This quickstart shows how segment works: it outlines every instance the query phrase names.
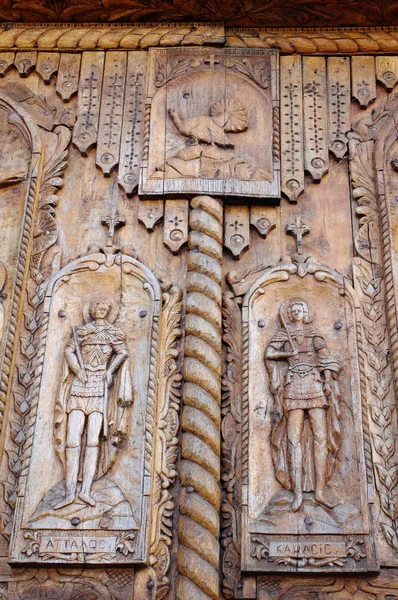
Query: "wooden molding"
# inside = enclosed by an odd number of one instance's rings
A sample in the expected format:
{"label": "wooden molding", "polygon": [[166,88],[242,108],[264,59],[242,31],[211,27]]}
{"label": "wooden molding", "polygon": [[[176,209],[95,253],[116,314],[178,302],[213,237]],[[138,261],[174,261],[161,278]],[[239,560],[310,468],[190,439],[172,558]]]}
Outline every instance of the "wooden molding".
{"label": "wooden molding", "polygon": [[284,29],[225,28],[222,24],[193,23],[181,24],[177,23],[157,24],[83,24],[25,24],[19,23],[3,26],[0,30],[0,50],[22,49],[26,50],[35,49],[40,51],[57,50],[74,50],[145,49],[158,46],[163,47],[192,45],[194,46],[224,44],[229,47],[266,48],[278,48],[281,54],[379,54],[393,53],[398,51],[398,27],[350,28]]}
{"label": "wooden molding", "polygon": [[177,24],[160,25],[155,23],[142,25],[138,24],[130,25],[103,25],[45,24],[37,25],[13,24],[0,28],[0,49],[6,49],[71,50],[145,49],[149,47],[166,46],[217,44],[223,44],[225,40],[224,26],[215,24]]}

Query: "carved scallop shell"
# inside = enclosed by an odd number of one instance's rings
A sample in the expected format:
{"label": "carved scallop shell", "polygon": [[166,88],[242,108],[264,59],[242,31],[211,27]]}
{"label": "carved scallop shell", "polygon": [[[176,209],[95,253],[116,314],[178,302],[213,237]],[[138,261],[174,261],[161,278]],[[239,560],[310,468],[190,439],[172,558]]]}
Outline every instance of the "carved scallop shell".
{"label": "carved scallop shell", "polygon": [[210,109],[210,113],[216,123],[220,126],[227,132],[240,132],[246,130],[248,126],[248,116],[246,108],[233,99],[222,100],[222,98],[213,104]]}

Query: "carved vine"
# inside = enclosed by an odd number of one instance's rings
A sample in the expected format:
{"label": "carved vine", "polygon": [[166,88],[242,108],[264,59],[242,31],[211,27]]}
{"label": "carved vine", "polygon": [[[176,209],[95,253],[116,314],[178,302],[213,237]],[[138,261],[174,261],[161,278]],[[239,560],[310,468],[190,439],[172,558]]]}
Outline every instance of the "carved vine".
{"label": "carved vine", "polygon": [[[364,369],[368,384],[373,460],[375,468],[376,486],[382,514],[381,527],[385,540],[394,550],[398,552],[398,488],[396,410],[391,382],[393,378],[389,359],[390,345],[388,326],[385,315],[386,289],[387,281],[385,247],[386,236],[382,236],[383,222],[383,207],[380,202],[385,204],[385,200],[380,198],[373,176],[374,170],[374,143],[369,141],[369,132],[376,132],[383,128],[386,120],[392,116],[387,103],[385,108],[374,111],[369,123],[360,122],[355,125],[355,137],[350,142],[351,166],[351,178],[354,198],[358,204],[357,212],[360,226],[355,239],[355,247],[359,256],[354,260],[354,283],[361,300],[361,307],[364,315],[365,359]],[[388,282],[389,289],[393,286]],[[387,303],[387,318],[389,313]]]}
{"label": "carved vine", "polygon": [[46,157],[39,185],[39,208],[35,222],[34,239],[29,270],[29,278],[26,295],[27,304],[23,316],[25,333],[20,337],[20,348],[21,358],[18,365],[18,378],[19,388],[13,390],[14,418],[10,423],[12,447],[6,448],[9,477],[2,482],[6,510],[0,513],[0,531],[5,538],[9,539],[12,527],[12,515],[16,504],[18,481],[23,473],[24,456],[30,450],[33,437],[33,429],[38,397],[38,377],[42,368],[44,353],[44,338],[42,333],[45,319],[43,315],[43,306],[46,285],[57,265],[57,257],[44,265],[44,260],[51,247],[57,242],[57,228],[54,211],[57,201],[56,193],[63,184],[63,174],[66,167],[67,150],[71,135],[69,129],[63,126],[57,126],[54,132],[58,138],[54,152]]}
{"label": "carved vine", "polygon": [[224,371],[222,379],[222,403],[221,407],[222,419],[222,460],[221,477],[223,489],[223,497],[221,509],[221,528],[222,564],[223,577],[222,586],[224,598],[235,598],[237,586],[241,580],[240,559],[241,536],[240,531],[241,481],[241,402],[242,392],[241,369],[242,343],[240,301],[234,297],[232,292],[224,294],[223,301],[223,340],[227,348]]}
{"label": "carved vine", "polygon": [[153,515],[154,524],[151,542],[150,559],[157,577],[156,594],[156,600],[160,600],[168,594],[170,587],[168,572],[170,565],[170,549],[173,537],[172,521],[175,504],[173,485],[177,476],[176,466],[178,451],[179,414],[181,399],[181,387],[182,377],[178,363],[178,341],[181,335],[182,291],[176,287],[172,287],[167,291],[163,292],[163,313],[161,329],[161,346],[163,350],[162,371],[160,375],[161,387],[159,391],[160,403],[158,421],[159,457],[155,473]]}

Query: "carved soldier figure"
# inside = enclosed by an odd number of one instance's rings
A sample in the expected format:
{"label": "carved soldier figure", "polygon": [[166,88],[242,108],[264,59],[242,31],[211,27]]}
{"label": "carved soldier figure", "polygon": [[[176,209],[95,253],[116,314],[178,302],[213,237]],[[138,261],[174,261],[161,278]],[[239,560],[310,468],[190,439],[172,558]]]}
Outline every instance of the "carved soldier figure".
{"label": "carved soldier figure", "polygon": [[293,490],[294,496],[292,504],[292,511],[298,511],[303,501],[303,492],[314,492],[316,501],[332,509],[336,504],[326,492],[326,484],[333,472],[335,459],[339,449],[341,436],[339,423],[340,411],[338,403],[339,398],[338,375],[341,368],[338,360],[330,356],[324,338],[312,325],[313,315],[309,303],[299,298],[295,298],[285,302],[280,306],[279,315],[282,327],[278,330],[268,345],[265,355],[266,367],[269,373],[271,389],[275,401],[271,439],[272,455],[276,478],[287,490]]}
{"label": "carved soldier figure", "polygon": [[[95,506],[96,502],[90,492],[94,478],[98,479],[108,471],[115,459],[118,444],[126,432],[126,417],[124,409],[132,404],[133,394],[128,351],[124,332],[114,324],[118,310],[114,302],[103,299],[89,303],[89,307],[84,309],[86,324],[74,330],[65,351],[64,375],[55,411],[55,440],[57,453],[63,463],[66,475],[66,497],[54,508],[58,509],[73,503],[77,497],[90,506]],[[79,493],[77,488],[80,469],[82,476],[82,484]]]}

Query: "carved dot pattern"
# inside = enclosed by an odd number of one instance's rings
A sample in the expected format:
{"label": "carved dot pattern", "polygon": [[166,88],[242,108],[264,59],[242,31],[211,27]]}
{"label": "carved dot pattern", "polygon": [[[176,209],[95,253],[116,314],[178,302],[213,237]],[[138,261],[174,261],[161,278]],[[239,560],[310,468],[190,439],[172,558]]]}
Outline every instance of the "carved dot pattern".
{"label": "carved dot pattern", "polygon": [[221,285],[222,229],[223,210],[219,201],[210,197],[203,196],[194,198],[191,203],[188,263],[186,333],[184,356],[184,378],[182,428],[183,432],[182,445],[180,512],[178,527],[179,542],[177,560],[179,575],[177,581],[177,600],[217,600],[219,596],[219,513],[221,497],[220,482],[220,436],[221,368],[221,308],[222,296]]}

